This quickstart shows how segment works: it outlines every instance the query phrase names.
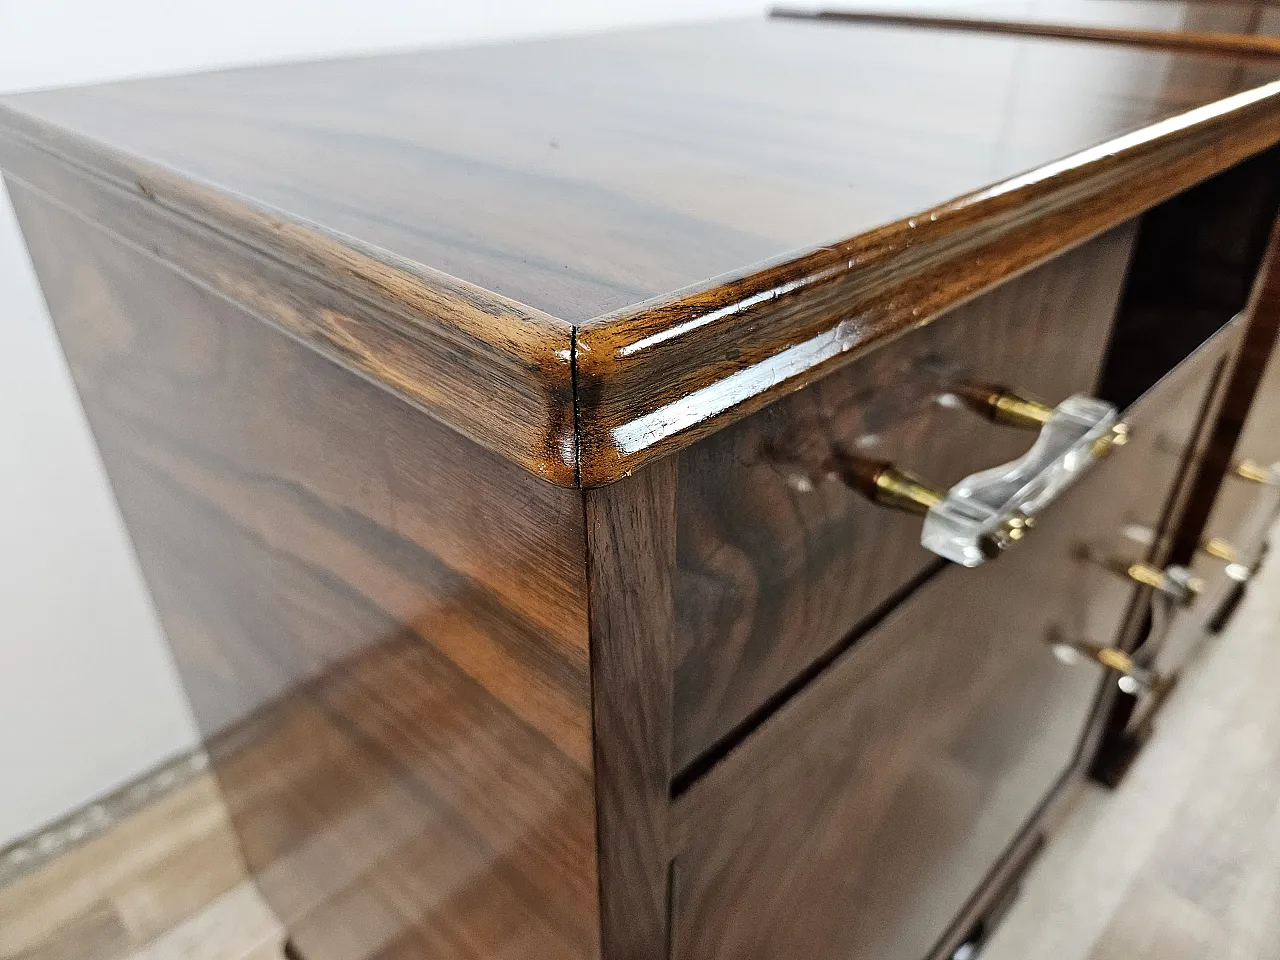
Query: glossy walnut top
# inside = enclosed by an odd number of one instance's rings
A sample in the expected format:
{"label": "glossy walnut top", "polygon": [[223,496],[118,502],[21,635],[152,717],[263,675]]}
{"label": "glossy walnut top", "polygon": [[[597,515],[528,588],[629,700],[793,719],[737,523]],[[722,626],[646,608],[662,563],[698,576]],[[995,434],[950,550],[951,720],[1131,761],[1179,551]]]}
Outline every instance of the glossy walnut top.
{"label": "glossy walnut top", "polygon": [[[638,30],[575,38],[221,72],[11,97],[0,107],[0,163],[15,177],[120,232],[483,444],[559,484],[600,485],[711,432],[867,349],[1280,140],[1280,61],[1258,63],[1098,44],[927,29],[765,19]],[[137,208],[173,232],[203,230],[232,256],[252,256],[304,281],[274,295],[175,240],[162,246],[137,224]],[[326,298],[336,289],[353,303],[339,309]],[[131,212],[110,212],[103,190]]]}

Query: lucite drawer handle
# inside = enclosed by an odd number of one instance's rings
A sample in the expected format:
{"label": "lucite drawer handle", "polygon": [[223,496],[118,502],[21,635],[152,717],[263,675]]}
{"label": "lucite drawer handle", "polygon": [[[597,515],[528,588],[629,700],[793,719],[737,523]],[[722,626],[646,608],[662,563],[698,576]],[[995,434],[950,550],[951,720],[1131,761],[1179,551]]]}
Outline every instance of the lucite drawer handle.
{"label": "lucite drawer handle", "polygon": [[1077,394],[1044,413],[1037,440],[1026,454],[1011,462],[969,476],[944,493],[934,490],[916,477],[892,465],[837,454],[836,469],[849,485],[881,505],[924,514],[921,545],[940,556],[965,567],[979,566],[1026,535],[1038,513],[1060,496],[1091,464],[1127,440],[1127,430],[1112,404]]}

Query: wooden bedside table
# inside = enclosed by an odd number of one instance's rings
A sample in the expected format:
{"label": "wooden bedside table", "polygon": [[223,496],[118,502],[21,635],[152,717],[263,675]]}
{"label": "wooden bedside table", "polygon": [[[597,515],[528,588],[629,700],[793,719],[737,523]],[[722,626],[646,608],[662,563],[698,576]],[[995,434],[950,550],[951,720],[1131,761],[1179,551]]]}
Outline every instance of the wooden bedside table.
{"label": "wooden bedside table", "polygon": [[1094,749],[1116,692],[1158,696],[1166,680],[1142,655],[1152,594],[1170,594],[1221,410],[1249,408],[1240,359],[1269,350],[1276,325],[1249,297],[1271,280],[1268,242],[1280,197],[1280,61],[920,28],[761,19],[215,73],[10,97],[0,105],[0,161],[70,365],[256,880],[306,960],[358,957],[861,958],[916,960],[980,941]]}

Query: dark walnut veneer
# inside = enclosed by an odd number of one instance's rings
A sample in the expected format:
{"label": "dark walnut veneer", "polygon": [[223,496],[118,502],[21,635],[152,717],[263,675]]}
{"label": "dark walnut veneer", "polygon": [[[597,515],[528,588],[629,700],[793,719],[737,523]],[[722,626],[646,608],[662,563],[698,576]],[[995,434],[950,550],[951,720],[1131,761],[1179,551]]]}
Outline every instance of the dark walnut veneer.
{"label": "dark walnut veneer", "polygon": [[[1278,327],[1275,241],[1264,256],[1280,196],[1280,61],[974,32],[765,19],[235,71],[24,95],[0,101],[0,163],[65,353],[254,876],[303,960],[749,960],[925,960],[977,941],[1100,744],[1110,750],[1136,708],[1097,667],[1058,664],[1046,641],[1053,631],[1131,650],[1147,635],[1148,592],[1087,558],[1105,555],[1160,565],[1193,552],[1254,402]],[[961,386],[997,381],[1053,404],[1076,392],[1101,394],[1132,419],[1133,438],[1054,506],[1024,544],[975,571],[952,567],[919,546],[919,519],[869,504],[830,469],[836,455],[891,460],[941,487],[1025,452],[1035,434],[987,422],[957,403]]]}

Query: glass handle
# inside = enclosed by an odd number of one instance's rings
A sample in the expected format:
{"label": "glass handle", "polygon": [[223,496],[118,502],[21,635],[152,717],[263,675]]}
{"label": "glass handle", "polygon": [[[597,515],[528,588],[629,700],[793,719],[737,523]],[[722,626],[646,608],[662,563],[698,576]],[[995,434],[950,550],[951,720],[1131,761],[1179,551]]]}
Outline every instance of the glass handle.
{"label": "glass handle", "polygon": [[947,491],[936,490],[917,477],[891,464],[864,460],[841,453],[835,454],[833,467],[849,486],[881,505],[924,515],[921,545],[940,556],[965,567],[977,567],[1022,539],[1034,524],[1034,517],[1062,494],[1093,463],[1127,440],[1128,431],[1112,404],[1082,395],[1074,395],[1052,409],[998,388],[971,388],[968,405],[991,412],[991,419],[1039,429],[1037,440],[1028,452],[1014,461],[970,475]]}

